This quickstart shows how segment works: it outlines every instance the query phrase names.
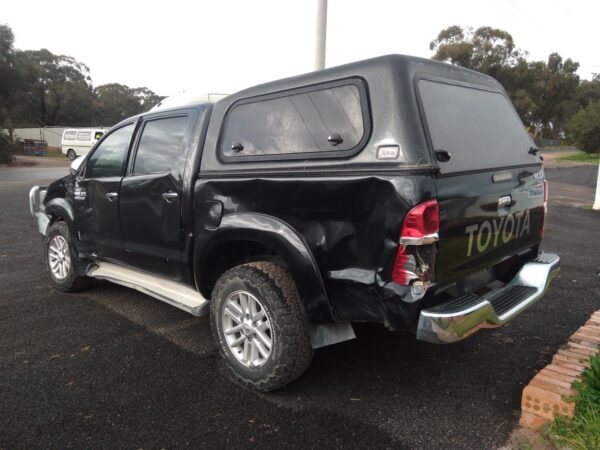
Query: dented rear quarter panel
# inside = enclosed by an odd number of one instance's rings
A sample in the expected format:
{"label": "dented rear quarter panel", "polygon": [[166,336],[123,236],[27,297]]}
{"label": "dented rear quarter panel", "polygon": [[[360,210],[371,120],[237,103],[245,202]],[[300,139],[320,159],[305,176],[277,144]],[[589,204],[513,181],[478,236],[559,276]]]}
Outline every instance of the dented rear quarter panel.
{"label": "dented rear quarter panel", "polygon": [[[318,177],[296,176],[201,178],[195,185],[194,202],[198,211],[206,211],[218,202],[221,218],[205,214],[197,231],[199,240],[207,242],[216,240],[220,229],[234,216],[254,217],[258,214],[286,224],[290,228],[282,227],[282,240],[291,242],[296,232],[314,259],[315,267],[324,286],[327,298],[319,297],[313,286],[303,285],[311,282],[306,268],[299,262],[291,267],[300,291],[310,292],[304,296],[311,319],[328,320],[324,307],[332,306],[334,318],[357,318],[382,320],[378,302],[369,302],[370,289],[380,287],[389,282],[392,265],[396,254],[401,223],[410,207],[435,196],[433,179],[423,174],[406,172],[401,175],[358,175]],[[368,310],[352,313],[356,306],[342,285],[351,285],[363,293],[362,307]],[[240,229],[236,232],[239,239],[257,239],[264,227],[255,222],[256,235]],[[205,244],[197,247],[200,252],[209,250]]]}

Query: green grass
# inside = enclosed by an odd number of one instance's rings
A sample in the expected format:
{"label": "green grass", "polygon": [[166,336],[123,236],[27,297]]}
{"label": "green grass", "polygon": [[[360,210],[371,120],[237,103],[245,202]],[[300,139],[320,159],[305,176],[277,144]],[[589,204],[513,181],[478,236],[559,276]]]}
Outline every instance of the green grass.
{"label": "green grass", "polygon": [[66,159],[66,155],[63,154],[59,152],[49,152],[45,155],[43,156],[47,157],[58,158],[62,158]]}
{"label": "green grass", "polygon": [[593,209],[593,205],[586,205],[582,207],[582,208],[587,211],[592,211],[592,212],[600,214],[600,210],[595,210]]}
{"label": "green grass", "polygon": [[558,161],[564,161],[583,162],[598,163],[600,159],[600,154],[593,154],[581,152],[576,152],[578,153],[557,158]]}
{"label": "green grass", "polygon": [[581,382],[577,382],[572,385],[577,392],[574,401],[576,406],[575,415],[572,419],[564,417],[559,417],[549,424],[547,431],[549,438],[554,441],[561,447],[577,450],[600,449],[600,355],[590,358],[591,366],[583,374]]}

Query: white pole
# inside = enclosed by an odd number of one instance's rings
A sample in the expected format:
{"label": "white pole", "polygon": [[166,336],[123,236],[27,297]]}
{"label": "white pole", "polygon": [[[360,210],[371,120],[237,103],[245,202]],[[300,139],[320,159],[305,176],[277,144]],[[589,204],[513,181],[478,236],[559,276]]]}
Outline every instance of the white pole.
{"label": "white pole", "polygon": [[599,160],[599,165],[597,181],[595,197],[595,200],[592,208],[595,210],[600,210],[600,162]]}
{"label": "white pole", "polygon": [[325,68],[326,44],[327,18],[327,0],[317,0],[317,17],[316,24],[315,47],[315,55],[314,70],[320,70]]}

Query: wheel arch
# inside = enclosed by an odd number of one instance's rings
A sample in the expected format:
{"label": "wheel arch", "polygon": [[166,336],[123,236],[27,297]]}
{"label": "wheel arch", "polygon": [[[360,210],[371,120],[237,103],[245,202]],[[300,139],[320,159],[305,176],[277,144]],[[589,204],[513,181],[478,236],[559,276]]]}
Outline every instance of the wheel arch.
{"label": "wheel arch", "polygon": [[262,214],[250,213],[235,213],[223,217],[220,226],[213,230],[204,230],[196,240],[194,248],[194,277],[198,289],[206,298],[210,298],[212,287],[221,273],[238,264],[260,260],[268,260],[284,266],[292,275],[296,283],[300,296],[304,303],[309,320],[316,322],[334,320],[320,272],[312,254],[300,234],[288,224],[274,217]]}
{"label": "wheel arch", "polygon": [[77,253],[79,249],[77,229],[75,223],[74,213],[72,207],[68,201],[64,198],[57,197],[46,202],[44,208],[44,213],[50,218],[46,230],[53,224],[59,221],[64,221],[66,224],[72,238],[72,242]]}

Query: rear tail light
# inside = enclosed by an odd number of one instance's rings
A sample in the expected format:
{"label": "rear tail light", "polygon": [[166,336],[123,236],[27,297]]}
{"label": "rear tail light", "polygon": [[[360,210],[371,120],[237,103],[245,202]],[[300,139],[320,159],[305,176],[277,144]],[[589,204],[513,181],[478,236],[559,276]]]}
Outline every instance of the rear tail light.
{"label": "rear tail light", "polygon": [[400,237],[400,242],[409,245],[422,245],[431,242],[422,242],[429,240],[437,241],[437,234],[439,230],[439,208],[437,200],[430,200],[416,206],[409,211],[404,221]]}
{"label": "rear tail light", "polygon": [[413,207],[407,214],[400,233],[399,246],[392,272],[392,280],[396,283],[406,286],[411,285],[420,286],[423,293],[431,280],[435,256],[433,244],[438,241],[439,223],[439,208],[437,200],[430,200]]}
{"label": "rear tail light", "polygon": [[543,205],[544,209],[544,213],[542,219],[542,224],[540,232],[540,236],[543,237],[544,235],[545,222],[548,208],[547,206],[548,200],[548,182],[545,178],[543,181],[544,195],[544,203]]}
{"label": "rear tail light", "polygon": [[[396,283],[403,285],[408,285],[410,280],[418,277],[414,272],[409,269],[413,268],[411,267],[407,264],[408,260],[408,255],[405,246],[400,245],[397,253],[393,269],[392,276],[392,280]],[[413,263],[409,265],[412,266],[416,265]]]}

